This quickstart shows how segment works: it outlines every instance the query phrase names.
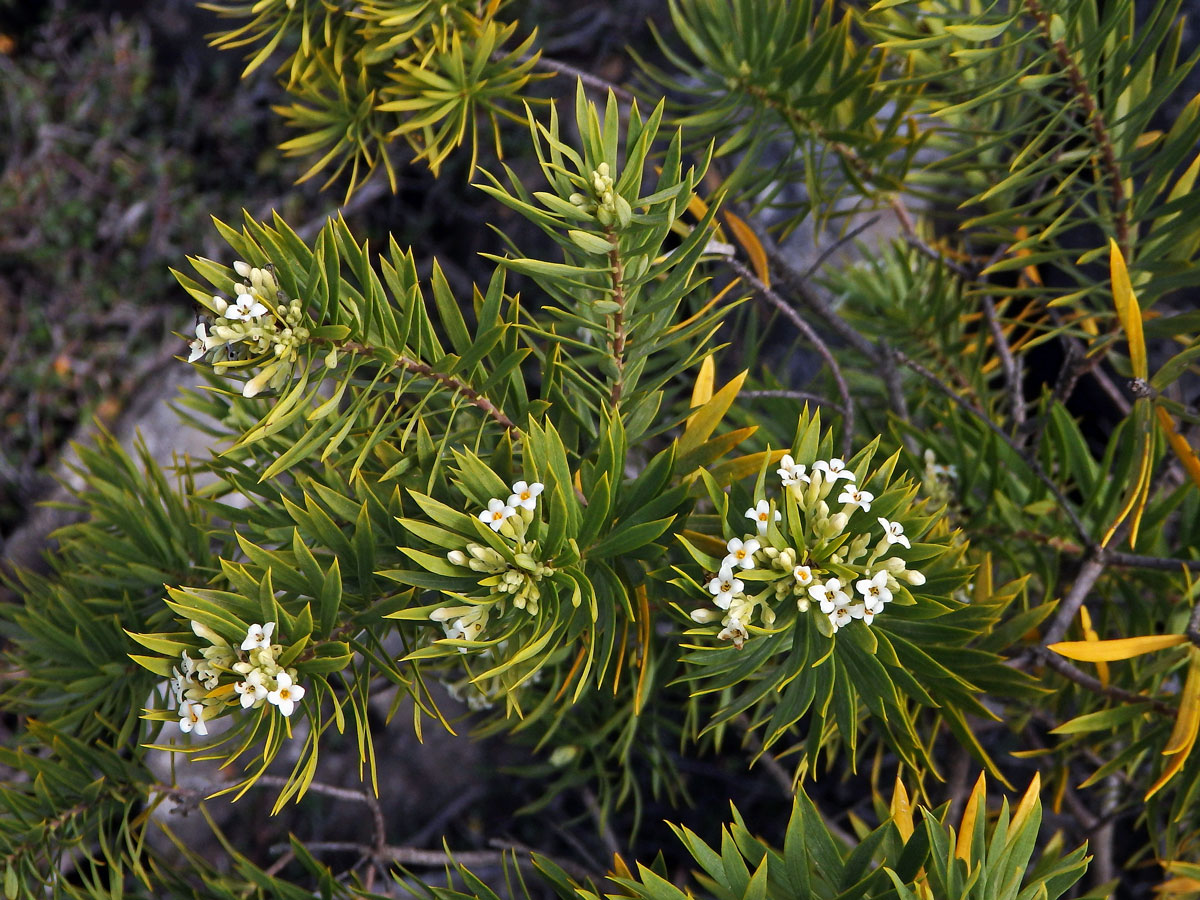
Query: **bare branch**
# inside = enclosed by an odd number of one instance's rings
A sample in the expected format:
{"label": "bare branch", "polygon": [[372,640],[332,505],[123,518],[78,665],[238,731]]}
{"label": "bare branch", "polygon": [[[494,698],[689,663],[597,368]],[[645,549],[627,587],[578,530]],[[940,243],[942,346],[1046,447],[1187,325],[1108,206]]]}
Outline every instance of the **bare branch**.
{"label": "bare branch", "polygon": [[778,309],[815,348],[829,368],[842,401],[844,426],[842,430],[844,455],[849,456],[852,447],[854,418],[852,401],[847,383],[840,367],[826,343],[786,300],[765,284],[748,268],[734,257],[727,257],[727,264],[762,297]]}

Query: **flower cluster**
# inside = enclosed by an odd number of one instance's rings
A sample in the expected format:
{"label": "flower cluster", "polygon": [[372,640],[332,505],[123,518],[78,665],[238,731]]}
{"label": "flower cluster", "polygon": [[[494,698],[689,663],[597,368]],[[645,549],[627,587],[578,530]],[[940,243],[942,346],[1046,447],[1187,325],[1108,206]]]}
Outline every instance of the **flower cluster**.
{"label": "flower cluster", "polygon": [[193,659],[184,651],[170,681],[173,696],[178,704],[181,732],[203,735],[208,733],[206,721],[216,717],[227,707],[258,708],[265,702],[277,707],[284,716],[290,716],[305,693],[305,688],[296,683],[297,670],[280,666],[275,662],[283,647],[271,641],[276,623],[254,624],[249,627],[245,638],[236,649],[212,629],[193,621],[192,630],[211,645],[200,649],[200,659]]}
{"label": "flower cluster", "polygon": [[[718,571],[706,584],[716,610],[705,607],[691,612],[693,620],[702,624],[720,620],[723,627],[718,636],[741,647],[757,614],[765,628],[775,624],[778,603],[793,598],[800,613],[819,610],[818,627],[830,636],[856,619],[869,626],[901,590],[901,582],[914,586],[924,584],[924,575],[910,568],[894,548],[912,549],[902,524],[877,515],[874,522],[883,530],[880,537],[856,523],[855,514],[869,513],[877,497],[857,484],[857,475],[838,457],[799,465],[790,454],[782,456],[777,474],[784,489],[795,503],[777,503],[763,497],[743,515],[754,523],[755,533],[729,539]],[[831,509],[829,500],[834,494],[841,508]]]}
{"label": "flower cluster", "polygon": [[602,226],[609,227],[615,224],[623,228],[630,224],[632,213],[630,203],[616,191],[608,162],[601,162],[592,173],[588,187],[590,196],[579,193],[572,193],[569,198],[569,202],[597,220]]}
{"label": "flower cluster", "polygon": [[469,598],[470,604],[441,607],[430,613],[430,618],[442,625],[446,638],[473,641],[480,639],[492,615],[503,613],[509,604],[531,615],[537,615],[541,580],[555,570],[538,560],[538,542],[525,539],[535,512],[538,498],[545,487],[540,483],[519,481],[512,485],[512,492],[505,501],[494,497],[478,515],[478,519],[507,541],[506,553],[473,541],[463,548],[449,551],[447,557],[452,564],[483,576],[477,582],[486,592],[485,596]]}
{"label": "flower cluster", "polygon": [[238,363],[262,365],[260,371],[243,385],[243,395],[248,398],[255,396],[268,386],[276,390],[288,381],[300,350],[308,343],[310,332],[304,325],[305,316],[300,299],[288,299],[280,289],[270,270],[253,267],[242,261],[236,261],[233,268],[245,281],[235,286],[236,300],[231,303],[219,295],[212,296],[211,307],[216,314],[215,320],[199,322],[196,326],[196,337],[190,344],[189,362],[201,360],[211,352],[211,363],[228,365]]}

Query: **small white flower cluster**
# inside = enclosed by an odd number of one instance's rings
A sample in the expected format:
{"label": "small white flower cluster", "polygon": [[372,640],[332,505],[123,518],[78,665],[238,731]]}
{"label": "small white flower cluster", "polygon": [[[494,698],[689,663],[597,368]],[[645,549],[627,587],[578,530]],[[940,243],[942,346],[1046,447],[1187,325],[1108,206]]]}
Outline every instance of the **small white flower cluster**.
{"label": "small white flower cluster", "polygon": [[[506,502],[494,497],[478,515],[479,520],[512,543],[511,558],[492,547],[473,542],[447,553],[448,560],[453,564],[484,576],[477,583],[487,590],[487,595],[470,604],[440,607],[430,613],[430,619],[441,624],[447,639],[479,640],[492,614],[502,613],[509,603],[531,615],[537,615],[540,596],[539,583],[554,570],[538,561],[538,542],[524,540],[535,511],[538,499],[545,486],[537,482],[516,481]],[[459,647],[460,653],[467,653],[467,648]]]}
{"label": "small white flower cluster", "polygon": [[616,191],[609,164],[602,161],[591,174],[589,186],[590,197],[580,193],[572,193],[569,198],[569,202],[597,220],[603,226],[607,227],[616,224],[623,228],[628,226],[631,220],[632,210],[629,202]]}
{"label": "small white flower cluster", "polygon": [[[784,489],[791,492],[802,520],[798,525],[806,550],[801,554],[788,544],[793,529],[783,530],[783,513],[764,497],[744,513],[755,525],[757,534],[729,539],[718,573],[706,583],[716,609],[702,608],[691,612],[693,620],[702,624],[720,619],[723,629],[717,637],[741,647],[757,612],[766,627],[773,625],[777,614],[771,604],[794,596],[799,611],[806,614],[814,602],[829,624],[821,629],[833,634],[856,618],[869,625],[899,589],[899,579],[915,586],[925,583],[924,575],[909,568],[900,556],[887,556],[895,546],[912,549],[901,523],[876,517],[884,533],[865,560],[860,562],[874,538],[868,533],[845,536],[852,516],[858,511],[869,512],[876,496],[856,484],[856,474],[839,458],[817,461],[810,472],[789,454],[782,457],[777,474]],[[832,513],[826,500],[843,480],[838,497],[841,509]],[[746,587],[751,579],[760,587],[757,591]],[[851,582],[859,595],[856,601],[850,592]]]}
{"label": "small white flower cluster", "polygon": [[[261,707],[264,701],[278,708],[284,716],[290,716],[306,692],[304,687],[296,683],[297,671],[293,668],[284,669],[274,661],[283,648],[271,642],[276,623],[252,624],[239,648],[235,648],[213,630],[197,622],[192,622],[192,629],[199,636],[209,641],[210,646],[200,649],[201,659],[192,659],[185,650],[182,654],[180,666],[174,669],[170,684],[180,715],[179,728],[185,733],[208,734],[206,720],[212,719],[226,707],[240,704],[242,708]],[[231,674],[241,676],[238,681],[222,683],[222,676]]]}
{"label": "small white flower cluster", "polygon": [[201,360],[211,351],[213,364],[229,360],[262,363],[261,371],[243,385],[243,396],[252,398],[268,386],[278,390],[289,378],[299,350],[309,341],[310,331],[303,325],[304,313],[300,299],[288,299],[280,289],[270,270],[253,267],[242,261],[235,261],[234,270],[247,281],[235,285],[236,299],[232,304],[217,294],[211,298],[216,317],[211,323],[203,321],[196,325],[196,338],[190,344],[189,363]]}

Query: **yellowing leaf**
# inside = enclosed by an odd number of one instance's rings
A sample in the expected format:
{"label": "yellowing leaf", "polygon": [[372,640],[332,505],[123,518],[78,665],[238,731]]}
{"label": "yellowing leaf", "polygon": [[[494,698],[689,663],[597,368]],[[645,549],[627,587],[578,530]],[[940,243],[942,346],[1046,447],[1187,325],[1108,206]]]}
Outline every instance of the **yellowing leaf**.
{"label": "yellowing leaf", "polygon": [[1173,418],[1167,410],[1162,407],[1156,407],[1155,411],[1160,425],[1169,445],[1178,457],[1195,484],[1200,487],[1200,459],[1185,438],[1176,430]]}
{"label": "yellowing leaf", "polygon": [[1114,302],[1117,314],[1128,344],[1132,370],[1135,378],[1146,379],[1148,375],[1147,361],[1140,306],[1131,285],[1125,261],[1115,240],[1110,238],[1110,269]]}
{"label": "yellowing leaf", "polygon": [[1152,478],[1152,455],[1153,441],[1149,429],[1149,398],[1135,399],[1134,412],[1140,426],[1136,431],[1141,444],[1138,470],[1128,497],[1100,542],[1100,547],[1106,547],[1120,525],[1130,514],[1134,513],[1130,528],[1129,543],[1131,547],[1135,546],[1143,513],[1149,498]]}
{"label": "yellowing leaf", "polygon": [[1040,781],[1040,773],[1036,771],[1026,791],[1013,813],[1008,830],[1007,835],[1011,836],[1017,834],[1028,819],[1039,799],[1041,786]]}
{"label": "yellowing leaf", "polygon": [[712,398],[714,385],[715,365],[713,356],[709,355],[703,360],[693,388],[690,406],[694,408],[702,407]]}
{"label": "yellowing leaf", "polygon": [[1048,649],[1062,656],[1075,660],[1089,662],[1124,660],[1189,642],[1187,636],[1182,634],[1167,634],[1165,635],[1151,635],[1100,641],[1079,641],[1061,642],[1049,645]]}
{"label": "yellowing leaf", "polygon": [[1200,881],[1194,878],[1184,877],[1175,877],[1163,882],[1156,886],[1154,890],[1159,894],[1191,894],[1200,892]]}
{"label": "yellowing leaf", "polygon": [[734,377],[705,403],[701,409],[690,417],[684,432],[677,440],[677,455],[682,456],[704,443],[714,431],[735,399],[748,373],[748,369]]}
{"label": "yellowing leaf", "polygon": [[725,211],[723,215],[735,240],[745,249],[752,267],[760,281],[770,288],[770,278],[768,261],[765,249],[752,229],[740,218],[731,212]]}
{"label": "yellowing leaf", "polygon": [[1200,648],[1192,647],[1189,652],[1189,666],[1184,688],[1180,698],[1180,705],[1173,730],[1162,752],[1171,758],[1158,780],[1150,787],[1144,798],[1148,800],[1171,780],[1184,765],[1195,743],[1200,726]]}
{"label": "yellowing leaf", "polygon": [[986,785],[986,776],[982,771],[963,810],[955,851],[955,857],[961,859],[971,868],[971,851],[977,819],[981,811],[986,815],[985,803]]}
{"label": "yellowing leaf", "polygon": [[898,830],[903,841],[907,842],[914,832],[914,826],[910,801],[901,779],[897,776],[890,805],[890,812],[892,819]]}

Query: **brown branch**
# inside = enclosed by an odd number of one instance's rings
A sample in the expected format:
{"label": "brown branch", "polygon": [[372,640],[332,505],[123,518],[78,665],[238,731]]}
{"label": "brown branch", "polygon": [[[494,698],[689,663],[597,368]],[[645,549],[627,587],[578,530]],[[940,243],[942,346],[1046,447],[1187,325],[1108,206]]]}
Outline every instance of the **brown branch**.
{"label": "brown branch", "polygon": [[1067,594],[1061,602],[1044,634],[1043,643],[1047,645],[1061,640],[1070,624],[1074,619],[1080,607],[1104,570],[1106,564],[1101,556],[1097,555],[1090,558],[1085,562]]}
{"label": "brown branch", "polygon": [[780,398],[800,400],[819,406],[827,406],[844,415],[844,410],[840,405],[825,397],[815,394],[803,391],[787,389],[765,389],[763,390],[748,390],[739,392],[739,397],[746,399],[771,398]]}
{"label": "brown branch", "polygon": [[852,448],[854,425],[853,405],[848,386],[840,367],[828,346],[811,326],[797,312],[794,308],[777,293],[765,284],[748,268],[734,257],[726,257],[728,265],[762,297],[779,310],[815,348],[829,368],[841,399],[844,424],[843,433],[843,454],[848,457]]}
{"label": "brown branch", "polygon": [[524,62],[532,59],[535,65],[551,72],[578,79],[585,87],[602,92],[612,92],[617,99],[625,103],[631,103],[636,99],[631,92],[615,83],[566,63],[540,54],[532,55],[520,57],[519,62]]}
{"label": "brown branch", "polygon": [[1128,703],[1143,703],[1151,705],[1156,711],[1174,717],[1178,711],[1176,707],[1154,697],[1129,691],[1113,685],[1106,685],[1045,647],[1038,646],[1030,649],[1029,654],[1034,657],[1069,680],[1095,693]]}
{"label": "brown branch", "polygon": [[1023,394],[1021,370],[1003,333],[992,296],[983,296],[983,311],[996,348],[1005,380],[1013,421],[1017,434],[1020,435],[1026,419],[1025,401]]}

